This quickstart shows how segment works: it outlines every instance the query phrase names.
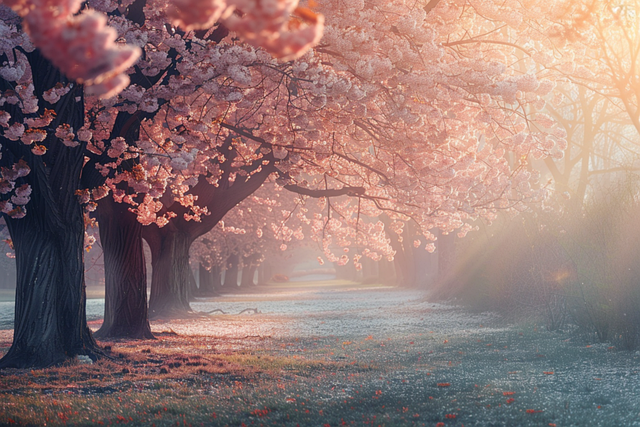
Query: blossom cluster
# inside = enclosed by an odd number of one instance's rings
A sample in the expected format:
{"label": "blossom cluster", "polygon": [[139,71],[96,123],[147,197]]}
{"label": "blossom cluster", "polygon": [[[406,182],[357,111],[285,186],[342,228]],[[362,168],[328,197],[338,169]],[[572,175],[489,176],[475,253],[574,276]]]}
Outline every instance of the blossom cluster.
{"label": "blossom cluster", "polygon": [[[3,75],[17,79],[16,94],[3,94],[2,101],[22,105],[32,123],[0,115],[4,138],[32,145],[34,154],[46,152],[45,137],[51,134],[70,149],[86,141],[89,154],[102,160],[96,164],[106,183],[88,193],[94,201],[111,191],[116,200],[130,204],[141,223],[165,226],[171,221],[200,221],[211,213],[205,199],[193,197],[196,185],[226,189],[265,179],[265,170],[274,171],[282,182],[308,192],[354,188],[364,189],[343,200],[319,200],[325,206],[317,211],[302,206],[280,218],[251,231],[236,225],[246,236],[271,235],[281,249],[306,236],[316,242],[329,262],[360,264],[361,256],[379,259],[393,257],[387,233],[403,234],[402,222],[415,221],[429,251],[437,237],[435,231],[468,233],[475,218],[493,218],[497,209],[521,208],[523,202],[540,196],[539,174],[528,167],[530,159],[561,155],[565,137],[541,111],[553,83],[528,70],[518,70],[506,64],[517,63],[508,31],[497,31],[505,24],[524,33],[527,15],[515,16],[515,2],[497,3],[488,11],[472,1],[464,8],[460,1],[442,0],[430,11],[410,0],[357,1],[347,2],[328,0],[312,10],[298,7],[297,1],[146,1],[141,22],[127,16],[126,7],[112,0],[89,1],[96,14],[73,15],[74,2],[61,9],[70,20],[93,19],[109,49],[120,39],[132,47],[117,46],[104,60],[141,49],[143,58],[131,69],[132,52],[103,75],[88,66],[79,65],[77,77],[99,85],[115,71],[128,73],[131,84],[115,96],[86,102],[87,122],[80,130],[62,125],[48,130],[45,115],[35,115],[37,104],[24,55],[2,66]],[[58,85],[47,90],[42,98],[51,105],[72,93],[72,85]],[[40,17],[17,3],[12,6],[26,21]],[[499,44],[477,43],[476,35],[496,33]],[[15,43],[22,43],[17,27],[4,23]],[[391,230],[376,219],[384,212],[391,218]],[[246,40],[220,37],[224,27]],[[360,253],[348,255],[343,248],[360,244]],[[318,41],[323,26],[325,36],[313,50],[305,50]],[[293,62],[277,61],[267,50],[275,53]],[[274,207],[262,197],[266,209]],[[126,134],[133,125],[139,131]],[[45,7],[40,14],[53,12]]]}

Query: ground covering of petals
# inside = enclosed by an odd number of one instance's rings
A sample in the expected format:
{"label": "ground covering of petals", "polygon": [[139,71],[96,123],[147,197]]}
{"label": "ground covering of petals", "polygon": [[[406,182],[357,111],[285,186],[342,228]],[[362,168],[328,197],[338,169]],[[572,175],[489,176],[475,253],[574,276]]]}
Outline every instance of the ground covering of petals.
{"label": "ground covering of petals", "polygon": [[[592,343],[574,332],[551,333],[533,323],[513,325],[492,314],[470,314],[456,307],[428,302],[421,292],[330,283],[323,286],[257,288],[255,293],[200,300],[192,305],[202,311],[217,309],[227,313],[181,320],[161,320],[151,324],[158,340],[104,342],[114,359],[91,364],[80,363],[38,371],[8,370],[0,375],[0,425],[108,425],[121,424],[158,426],[193,425],[271,426],[407,425],[426,426],[640,426],[640,395],[639,354]],[[10,346],[11,330],[0,331],[0,354]]]}

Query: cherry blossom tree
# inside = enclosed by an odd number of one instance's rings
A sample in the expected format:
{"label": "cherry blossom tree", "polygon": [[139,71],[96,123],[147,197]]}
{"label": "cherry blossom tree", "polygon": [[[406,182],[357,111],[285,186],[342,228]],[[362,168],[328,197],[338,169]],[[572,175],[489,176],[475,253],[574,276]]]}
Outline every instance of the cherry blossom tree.
{"label": "cherry blossom tree", "polygon": [[[4,99],[3,114],[8,120],[1,140],[2,159],[2,174],[5,198],[0,202],[15,249],[17,277],[14,337],[13,345],[0,363],[0,367],[48,366],[79,354],[95,358],[99,351],[86,324],[83,255],[84,231],[83,212],[74,192],[80,188],[80,177],[84,160],[83,143],[76,139],[68,146],[55,134],[66,128],[80,129],[84,124],[84,97],[80,86],[74,85],[54,105],[44,99],[43,94],[57,84],[68,85],[69,81],[48,63],[36,49],[19,55],[23,69],[30,68],[30,75],[24,83],[1,79],[3,94],[14,94]],[[13,53],[4,51],[5,61]]]}
{"label": "cherry blossom tree", "polygon": [[[119,199],[134,202],[139,219],[146,224],[157,223],[145,232],[158,244],[157,261],[173,273],[157,275],[157,293],[152,290],[152,309],[158,312],[187,311],[188,247],[195,238],[209,229],[222,217],[212,209],[223,204],[222,214],[253,191],[272,172],[287,182],[285,188],[311,197],[359,195],[359,203],[349,203],[345,217],[358,217],[357,212],[371,211],[373,216],[385,211],[396,220],[413,220],[424,237],[434,241],[433,227],[464,234],[472,228],[471,221],[480,216],[491,217],[496,209],[517,206],[521,199],[534,196],[535,171],[528,170],[527,156],[542,157],[557,150],[562,138],[548,132],[528,133],[526,106],[534,103],[551,88],[550,83],[539,83],[533,74],[517,74],[495,60],[507,58],[503,52],[464,47],[478,42],[466,28],[494,31],[498,23],[444,1],[428,9],[400,2],[389,2],[378,5],[329,5],[327,35],[320,47],[293,63],[279,63],[246,46],[230,43],[207,46],[206,39],[214,33],[193,34],[185,39],[182,34],[166,32],[161,24],[139,69],[150,75],[169,67],[177,71],[166,74],[161,84],[131,86],[118,98],[104,102],[94,113],[106,122],[113,120],[110,107],[127,112],[154,113],[140,122],[140,139],[134,146],[143,152],[140,173],[122,174],[107,183]],[[110,142],[97,151],[110,150],[119,159],[106,169],[117,167],[131,155],[128,142],[104,136],[98,139]],[[205,201],[194,186],[228,189],[237,199],[210,197]],[[141,203],[113,186],[126,181],[133,192],[147,194]],[[124,38],[146,40],[137,28],[120,26]],[[362,16],[363,30],[354,32],[346,16]],[[446,36],[456,29],[462,38],[453,43]],[[514,151],[520,160],[512,163],[507,151]],[[171,50],[179,61],[172,65],[169,58]],[[365,230],[357,218],[354,230]],[[332,206],[329,202],[327,221],[331,221]],[[169,254],[162,255],[165,240]]]}
{"label": "cherry blossom tree", "polygon": [[[318,10],[327,16],[325,37],[315,50],[302,53],[320,38],[323,16],[290,2],[140,1],[125,5],[110,1],[90,2],[106,23],[92,26],[103,30],[85,41],[103,40],[112,60],[101,78],[83,73],[65,78],[44,58],[62,46],[45,47],[37,26],[27,25],[31,39],[18,29],[16,16],[4,18],[7,41],[3,78],[9,94],[1,117],[5,196],[0,208],[15,224],[26,224],[25,204],[41,218],[54,211],[34,202],[44,192],[32,182],[36,161],[56,170],[66,185],[64,196],[45,199],[66,200],[61,218],[73,225],[74,247],[80,247],[82,215],[75,193],[90,211],[110,192],[117,203],[126,203],[144,228],[154,256],[151,310],[155,316],[188,311],[189,248],[195,239],[215,226],[229,210],[256,191],[269,177],[278,176],[283,188],[308,198],[319,198],[326,212],[308,221],[328,261],[358,264],[362,256],[383,257],[383,251],[334,254],[334,250],[378,237],[380,249],[389,246],[382,223],[366,220],[387,213],[393,225],[412,220],[417,233],[433,243],[436,229],[466,235],[477,217],[493,218],[497,209],[521,208],[523,200],[539,197],[536,171],[530,169],[529,159],[557,153],[563,137],[547,130],[533,131],[527,126],[537,114],[536,105],[553,85],[507,65],[518,49],[503,33],[534,31],[521,18],[531,12],[517,4],[487,6],[484,2],[432,1],[426,4],[397,0],[366,2],[325,1]],[[81,312],[73,321],[82,326],[82,347],[65,347],[66,354],[96,353]],[[70,4],[61,25],[71,26],[90,18]],[[116,308],[121,298],[145,298],[137,279],[137,292],[106,292]],[[9,3],[26,21],[37,18],[30,3]],[[93,93],[102,95],[83,104],[83,87],[75,82],[91,84]],[[71,286],[78,295],[69,305],[84,307],[80,281]],[[14,342],[7,364],[17,363],[21,349]],[[34,258],[17,250],[16,257],[28,267]],[[224,37],[224,26],[247,42]],[[80,40],[77,51],[97,52]],[[25,279],[25,300],[33,291],[32,283]],[[134,47],[115,45],[113,34]],[[62,158],[58,153],[74,152],[73,162]],[[263,47],[291,62],[277,61]],[[58,360],[45,359],[34,364],[46,365]],[[4,155],[14,145],[22,151]],[[30,52],[39,59],[37,71]],[[129,67],[139,51],[141,60]]]}
{"label": "cherry blossom tree", "polygon": [[[31,2],[6,2],[17,14],[2,6],[2,70],[0,83],[3,93],[0,103],[2,195],[0,209],[5,217],[15,247],[18,275],[14,343],[0,363],[0,367],[35,367],[48,366],[78,355],[87,355],[94,359],[101,354],[86,324],[83,266],[84,219],[80,202],[85,203],[87,212],[95,209],[95,201],[106,195],[110,184],[116,197],[121,193],[115,191],[122,175],[139,177],[137,153],[127,152],[125,137],[129,138],[138,131],[130,126],[143,118],[119,115],[117,108],[94,97],[85,107],[85,84],[89,93],[107,99],[126,86],[128,79],[123,73],[135,62],[140,50],[114,41],[128,29],[141,37],[140,24],[126,18],[140,19],[139,9],[108,2],[91,4],[98,10],[78,13],[80,2]],[[234,5],[226,6],[225,22],[253,43],[274,49],[279,56],[295,57],[320,37],[322,18],[302,9],[298,11],[302,17],[292,27],[290,16],[296,9],[296,2],[280,3],[273,8],[262,9],[252,2],[245,2],[238,15],[228,15]],[[147,5],[144,12],[154,19],[156,35],[167,21],[188,28],[198,26],[179,14],[180,8],[190,8],[187,3],[175,8],[160,3]],[[81,182],[87,155],[93,169],[103,172],[104,185],[90,185],[91,192]],[[143,57],[144,65],[133,68],[133,73],[159,80],[162,76],[149,72],[164,55],[160,54]],[[140,111],[151,113],[156,110],[148,106]]]}
{"label": "cherry blossom tree", "polygon": [[[230,277],[225,285],[236,287],[238,275],[235,269],[242,268],[240,287],[253,285],[256,269],[275,254],[293,251],[306,244],[321,249],[312,239],[311,225],[314,212],[321,216],[319,205],[308,201],[305,197],[286,190],[274,181],[266,183],[257,191],[245,199],[233,209],[209,232],[195,242],[191,251],[191,258],[196,260],[202,267],[218,274],[222,271],[226,271],[226,277]],[[203,272],[206,284],[209,276]],[[264,279],[271,279],[270,274]]]}

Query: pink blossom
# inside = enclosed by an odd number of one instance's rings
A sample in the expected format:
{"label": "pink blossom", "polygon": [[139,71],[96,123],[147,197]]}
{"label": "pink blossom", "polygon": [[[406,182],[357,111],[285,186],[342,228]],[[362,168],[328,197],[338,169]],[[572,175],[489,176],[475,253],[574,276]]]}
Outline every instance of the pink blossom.
{"label": "pink blossom", "polygon": [[[133,46],[115,44],[117,35],[114,29],[106,26],[106,17],[102,13],[88,10],[76,15],[82,2],[75,0],[27,0],[27,1],[4,1],[23,17],[23,26],[33,42],[49,60],[68,77],[86,85],[100,85],[92,88],[93,94],[106,97],[113,95],[128,83],[128,77],[122,74],[140,57],[140,49]],[[52,103],[59,99],[60,93],[54,91],[47,94],[45,99]]]}
{"label": "pink blossom", "polygon": [[25,131],[25,126],[20,123],[14,123],[6,130],[4,132],[4,137],[10,140],[15,141],[19,140],[24,133]]}
{"label": "pink blossom", "polygon": [[0,201],[0,212],[7,214],[11,212],[14,208],[14,206],[8,201]]}
{"label": "pink blossom", "polygon": [[8,112],[4,111],[0,111],[0,126],[6,128],[10,127],[9,126],[8,123],[11,117],[11,116]]}
{"label": "pink blossom", "polygon": [[46,131],[39,129],[27,129],[20,138],[22,142],[26,145],[30,145],[35,142],[39,142],[44,141],[47,135]]}
{"label": "pink blossom", "polygon": [[38,155],[39,156],[44,155],[47,151],[47,150],[46,146],[42,145],[35,144],[31,149],[31,151],[34,155]]}
{"label": "pink blossom", "polygon": [[181,27],[186,31],[190,31],[196,29],[204,29],[212,27],[218,20],[233,12],[234,7],[229,7],[225,0],[173,0],[167,12],[168,16],[172,19],[172,24]]}

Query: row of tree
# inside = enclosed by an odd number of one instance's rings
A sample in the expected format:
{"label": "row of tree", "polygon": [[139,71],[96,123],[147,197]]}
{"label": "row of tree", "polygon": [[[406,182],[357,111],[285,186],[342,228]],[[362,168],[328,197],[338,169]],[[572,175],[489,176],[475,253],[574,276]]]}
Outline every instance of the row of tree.
{"label": "row of tree", "polygon": [[568,321],[600,339],[630,348],[640,343],[640,323],[636,314],[639,294],[637,263],[637,174],[640,169],[640,128],[638,124],[638,20],[640,5],[637,1],[613,2],[605,1],[584,4],[581,13],[559,19],[556,31],[575,55],[571,64],[553,69],[558,75],[553,97],[544,108],[557,126],[566,132],[567,147],[562,158],[547,157],[536,166],[545,172],[556,192],[542,205],[534,206],[525,216],[501,218],[502,230],[486,229],[457,250],[459,257],[449,277],[443,279],[434,294],[444,298],[458,297],[482,310],[498,310],[511,316],[531,315],[545,320],[549,329],[558,329]]}
{"label": "row of tree", "polygon": [[[77,355],[100,356],[101,352],[86,324],[83,261],[85,224],[97,218],[105,257],[106,309],[100,337],[150,338],[148,316],[179,315],[189,311],[189,251],[195,241],[213,229],[240,202],[252,203],[234,213],[248,219],[236,228],[256,237],[268,226],[281,247],[302,231],[292,221],[303,222],[330,262],[362,264],[363,257],[376,260],[406,251],[406,240],[432,251],[437,233],[463,235],[474,228],[473,220],[494,218],[497,210],[526,208],[524,203],[543,198],[548,188],[541,185],[530,160],[562,156],[566,135],[544,111],[556,71],[574,66],[572,55],[552,56],[567,35],[557,31],[582,27],[561,21],[578,11],[590,14],[573,1],[549,18],[543,2],[418,1],[326,1],[312,10],[281,1],[276,9],[262,8],[259,1],[238,3],[217,1],[205,10],[215,13],[199,23],[190,19],[203,17],[201,1],[89,1],[94,10],[76,15],[81,3],[70,6],[51,0],[5,2],[1,12],[2,54],[0,112],[0,206],[14,245],[17,269],[16,316],[13,346],[0,362],[0,367],[44,367]],[[277,214],[275,196],[255,194],[265,182],[298,195],[296,204],[274,220],[256,219],[248,214],[263,208]],[[65,25],[79,30],[72,52],[53,37],[48,45],[38,32],[41,28],[53,34]],[[142,237],[148,241],[152,254],[151,296],[148,305]],[[321,212],[304,206],[304,200],[320,198]],[[85,60],[97,55],[109,59],[92,67]],[[286,59],[278,61],[257,45]],[[87,25],[96,16],[101,25]],[[84,62],[72,55],[83,51]]]}

